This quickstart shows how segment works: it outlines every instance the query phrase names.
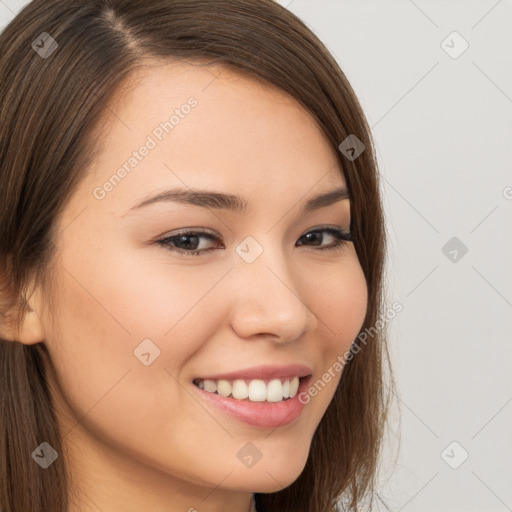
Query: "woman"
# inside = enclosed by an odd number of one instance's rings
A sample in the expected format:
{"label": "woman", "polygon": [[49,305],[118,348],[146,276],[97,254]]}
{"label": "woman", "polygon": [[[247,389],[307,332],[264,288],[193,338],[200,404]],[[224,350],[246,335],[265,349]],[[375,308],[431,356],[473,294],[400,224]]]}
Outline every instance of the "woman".
{"label": "woman", "polygon": [[[0,506],[6,512],[158,511],[334,511],[340,499],[346,510],[359,510],[364,499],[375,496],[375,476],[387,404],[383,378],[385,335],[373,327],[381,313],[385,237],[376,163],[370,131],[353,90],[330,53],[298,18],[271,0],[33,0],[12,21],[1,35],[0,93],[1,389]],[[358,336],[372,328],[361,348]]]}

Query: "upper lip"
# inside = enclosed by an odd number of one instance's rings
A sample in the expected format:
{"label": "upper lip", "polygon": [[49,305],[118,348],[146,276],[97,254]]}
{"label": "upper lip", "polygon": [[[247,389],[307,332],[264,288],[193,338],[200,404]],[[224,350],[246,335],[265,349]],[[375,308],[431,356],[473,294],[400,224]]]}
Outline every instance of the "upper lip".
{"label": "upper lip", "polygon": [[260,379],[279,379],[292,378],[296,376],[303,377],[310,375],[312,371],[310,367],[300,364],[290,364],[288,365],[262,365],[226,373],[197,377],[203,380],[213,380]]}

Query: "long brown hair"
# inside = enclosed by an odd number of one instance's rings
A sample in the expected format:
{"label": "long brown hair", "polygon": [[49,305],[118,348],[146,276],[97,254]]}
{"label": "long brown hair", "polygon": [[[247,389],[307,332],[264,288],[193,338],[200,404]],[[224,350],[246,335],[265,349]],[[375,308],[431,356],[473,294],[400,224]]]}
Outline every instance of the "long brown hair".
{"label": "long brown hair", "polygon": [[[321,42],[295,15],[271,0],[33,0],[21,10],[0,35],[0,291],[0,320],[18,325],[28,310],[26,295],[29,278],[35,277],[47,290],[51,285],[49,274],[55,247],[55,221],[86,171],[101,143],[101,118],[110,99],[123,87],[131,73],[145,62],[158,59],[216,62],[279,87],[300,102],[315,118],[338,154],[351,196],[351,232],[368,287],[368,308],[362,331],[374,327],[384,308],[385,227],[379,189],[378,167],[371,133],[357,98],[342,70]],[[385,387],[384,361],[388,364],[385,329],[381,329],[346,363],[336,393],[315,433],[306,466],[295,482],[279,492],[255,495],[258,512],[332,512],[339,497],[344,498],[345,509],[359,510],[363,499],[373,496],[389,399]],[[45,344],[26,345],[14,340],[0,339],[0,506],[3,512],[68,512],[68,477],[62,450],[63,445],[49,397],[40,351]],[[30,453],[45,440],[61,455],[46,471],[32,462]],[[342,155],[337,146],[353,134],[366,146],[356,159]],[[392,372],[388,372],[389,386],[393,386]]]}

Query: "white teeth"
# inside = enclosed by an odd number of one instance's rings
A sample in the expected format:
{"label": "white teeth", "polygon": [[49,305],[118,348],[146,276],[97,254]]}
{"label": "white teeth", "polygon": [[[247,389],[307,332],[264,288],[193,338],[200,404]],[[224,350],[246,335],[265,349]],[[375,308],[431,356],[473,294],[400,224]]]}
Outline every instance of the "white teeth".
{"label": "white teeth", "polygon": [[249,384],[249,400],[254,401],[266,401],[266,391],[267,391],[265,383],[261,380],[256,379],[251,381]]}
{"label": "white teeth", "polygon": [[262,379],[253,379],[247,383],[242,379],[231,381],[221,379],[217,381],[206,379],[207,380],[196,379],[195,383],[200,388],[212,393],[216,393],[224,397],[232,396],[235,400],[247,400],[257,402],[279,402],[284,399],[293,398],[297,393],[299,385],[299,376],[292,379],[287,379],[282,381],[279,379],[272,379],[266,384]]}
{"label": "white teeth", "polygon": [[283,398],[283,387],[279,379],[275,379],[270,381],[267,387],[266,399],[270,402],[280,402]]}
{"label": "white teeth", "polygon": [[283,384],[282,388],[283,392],[283,398],[287,398],[290,397],[290,381],[288,380],[286,380]]}
{"label": "white teeth", "polygon": [[232,390],[232,387],[230,382],[225,380],[219,380],[217,383],[217,391],[219,395],[226,397],[230,395]]}
{"label": "white teeth", "polygon": [[297,377],[295,377],[291,380],[290,385],[290,390],[289,388],[290,397],[294,397],[296,394],[298,390],[299,384],[299,378]]}
{"label": "white teeth", "polygon": [[235,380],[232,387],[232,394],[233,398],[240,400],[241,400],[245,399],[249,397],[249,389],[245,381],[241,380]]}
{"label": "white teeth", "polygon": [[206,380],[203,381],[204,386],[203,389],[210,392],[215,393],[217,390],[217,384],[215,381],[206,379],[208,380]]}

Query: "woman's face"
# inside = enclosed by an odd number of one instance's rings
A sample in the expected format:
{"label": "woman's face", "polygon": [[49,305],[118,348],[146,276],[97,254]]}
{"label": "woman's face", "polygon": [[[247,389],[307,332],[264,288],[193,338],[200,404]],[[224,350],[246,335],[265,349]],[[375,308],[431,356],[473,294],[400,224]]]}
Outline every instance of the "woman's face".
{"label": "woman's face", "polygon": [[[247,498],[249,492],[275,492],[291,484],[303,470],[314,433],[333,396],[342,372],[333,370],[361,329],[367,306],[366,282],[353,245],[347,241],[336,247],[336,232],[350,229],[350,203],[341,196],[316,208],[304,208],[311,198],[347,186],[335,153],[311,116],[298,103],[280,91],[221,67],[202,67],[185,64],[166,64],[138,71],[137,82],[106,109],[104,144],[97,159],[58,219],[54,309],[41,317],[49,356],[51,391],[75,473],[90,500],[102,508],[119,504],[123,510],[158,509],[165,501],[202,511],[230,495]],[[286,381],[307,374],[298,393],[322,380],[310,400],[280,399],[288,391]],[[247,204],[243,212],[223,197],[194,199],[193,190],[238,197]],[[212,390],[210,378],[229,374],[228,383],[216,383],[217,393],[200,389],[194,382]],[[240,398],[248,391],[252,400],[221,396],[235,390]],[[187,194],[178,200],[177,190]]]}

